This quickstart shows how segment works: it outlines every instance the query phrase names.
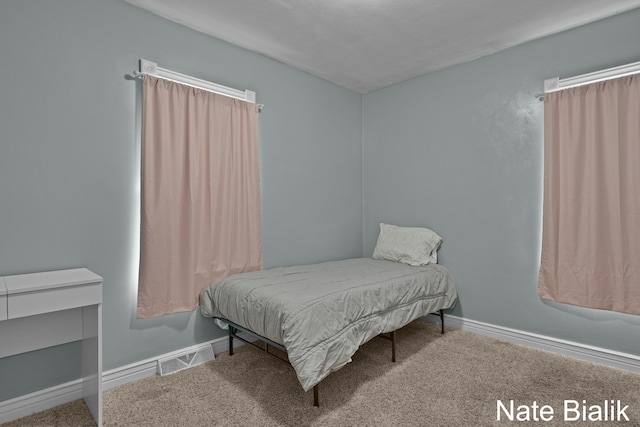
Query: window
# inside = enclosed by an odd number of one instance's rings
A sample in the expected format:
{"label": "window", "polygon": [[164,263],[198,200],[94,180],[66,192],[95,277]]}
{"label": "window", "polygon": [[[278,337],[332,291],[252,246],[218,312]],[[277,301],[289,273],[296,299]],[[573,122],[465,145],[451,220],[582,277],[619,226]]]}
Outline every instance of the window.
{"label": "window", "polygon": [[640,314],[640,74],[628,76],[545,94],[544,109],[544,194],[542,251],[538,293],[544,299],[587,307],[636,314]]}
{"label": "window", "polygon": [[262,269],[262,257],[258,130],[258,105],[168,80],[147,75],[143,84],[142,157],[141,255],[137,314],[142,318],[193,310],[197,307],[200,290],[230,274]]}

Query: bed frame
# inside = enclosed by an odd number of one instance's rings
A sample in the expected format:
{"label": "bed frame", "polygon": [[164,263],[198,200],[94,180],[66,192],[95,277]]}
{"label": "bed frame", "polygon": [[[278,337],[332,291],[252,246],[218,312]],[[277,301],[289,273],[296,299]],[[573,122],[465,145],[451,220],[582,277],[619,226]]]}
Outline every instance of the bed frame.
{"label": "bed frame", "polygon": [[[237,339],[258,349],[281,361],[286,363],[291,367],[289,360],[279,356],[275,353],[269,351],[270,347],[275,348],[285,353],[287,352],[286,348],[282,345],[260,335],[250,330],[223,318],[214,318],[222,321],[228,324],[228,335],[229,355],[233,357],[233,340]],[[378,337],[390,340],[392,345],[392,351],[391,360],[394,364],[396,360],[396,342],[395,340],[396,332],[395,330],[387,334],[380,334]],[[249,335],[264,343],[264,347],[257,345],[254,341],[250,341],[238,335],[239,331]],[[319,408],[319,400],[318,383],[313,387],[314,401],[314,406]],[[444,312],[441,308],[438,313],[441,321],[441,334],[445,333],[444,320]]]}

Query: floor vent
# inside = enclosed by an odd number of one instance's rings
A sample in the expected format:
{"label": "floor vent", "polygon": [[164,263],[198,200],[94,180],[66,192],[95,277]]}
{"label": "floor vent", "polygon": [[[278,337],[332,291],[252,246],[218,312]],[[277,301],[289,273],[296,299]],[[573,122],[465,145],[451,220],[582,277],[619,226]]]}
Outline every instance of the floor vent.
{"label": "floor vent", "polygon": [[207,344],[199,348],[193,349],[185,353],[176,354],[166,358],[158,360],[158,371],[161,376],[164,376],[201,364],[215,359],[212,344]]}

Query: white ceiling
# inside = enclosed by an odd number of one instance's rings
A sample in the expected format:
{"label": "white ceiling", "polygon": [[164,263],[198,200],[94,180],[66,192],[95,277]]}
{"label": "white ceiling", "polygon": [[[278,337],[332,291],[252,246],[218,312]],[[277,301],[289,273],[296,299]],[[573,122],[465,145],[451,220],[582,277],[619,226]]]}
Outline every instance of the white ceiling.
{"label": "white ceiling", "polygon": [[478,58],[522,43],[614,15],[640,6],[640,0],[182,0],[125,0],[130,3],[169,19],[231,43],[274,59],[360,93],[365,93],[424,74]]}

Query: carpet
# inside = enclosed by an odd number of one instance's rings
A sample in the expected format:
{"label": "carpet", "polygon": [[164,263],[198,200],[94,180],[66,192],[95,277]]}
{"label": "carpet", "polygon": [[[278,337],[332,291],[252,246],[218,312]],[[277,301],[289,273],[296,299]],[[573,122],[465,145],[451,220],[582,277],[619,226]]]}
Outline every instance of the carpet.
{"label": "carpet", "polygon": [[[496,340],[459,330],[449,330],[441,336],[439,326],[418,319],[397,332],[397,363],[391,363],[390,341],[376,338],[362,346],[353,358],[353,362],[326,378],[319,386],[320,408],[313,406],[313,393],[302,390],[291,367],[249,346],[243,346],[230,356],[226,353],[218,355],[215,360],[165,377],[155,376],[108,390],[104,394],[104,420],[107,427],[130,426],[495,426],[517,425],[538,426],[640,426],[640,375]],[[3,425],[3,427],[45,426],[50,427],[94,425],[84,403],[76,401]]]}

